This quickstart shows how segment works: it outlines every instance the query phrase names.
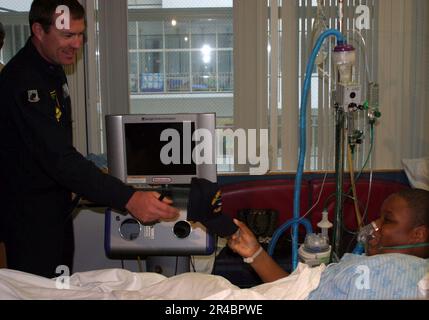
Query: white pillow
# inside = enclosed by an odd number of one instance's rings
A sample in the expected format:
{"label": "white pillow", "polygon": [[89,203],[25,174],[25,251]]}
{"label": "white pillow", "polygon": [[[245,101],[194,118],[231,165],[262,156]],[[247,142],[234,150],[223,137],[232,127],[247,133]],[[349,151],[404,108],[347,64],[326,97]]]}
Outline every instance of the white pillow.
{"label": "white pillow", "polygon": [[401,162],[403,162],[404,169],[406,173],[412,187],[418,189],[423,189],[429,191],[429,156],[428,158],[414,159],[405,159]]}

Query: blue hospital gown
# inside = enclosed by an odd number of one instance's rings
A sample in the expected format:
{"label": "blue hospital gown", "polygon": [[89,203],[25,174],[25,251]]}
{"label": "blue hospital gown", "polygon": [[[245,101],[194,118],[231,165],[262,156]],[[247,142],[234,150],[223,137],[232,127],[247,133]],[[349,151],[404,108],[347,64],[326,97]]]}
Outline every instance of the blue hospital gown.
{"label": "blue hospital gown", "polygon": [[383,254],[370,257],[350,254],[346,254],[339,263],[329,265],[322,274],[319,286],[308,297],[309,300],[382,300],[419,299],[418,287],[418,283],[425,275],[429,270],[429,260],[419,258],[414,256],[399,254]]}

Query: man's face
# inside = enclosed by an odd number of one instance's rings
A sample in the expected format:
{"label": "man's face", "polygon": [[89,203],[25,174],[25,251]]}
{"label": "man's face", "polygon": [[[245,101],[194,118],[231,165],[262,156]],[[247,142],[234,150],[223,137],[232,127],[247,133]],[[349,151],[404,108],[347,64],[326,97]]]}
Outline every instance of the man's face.
{"label": "man's face", "polygon": [[368,248],[368,255],[373,255],[383,253],[406,253],[407,249],[400,250],[396,249],[381,249],[381,247],[395,246],[402,245],[406,245],[411,243],[411,234],[414,228],[413,221],[413,214],[406,201],[402,198],[396,195],[393,195],[384,202],[381,209],[381,217],[376,222],[379,229],[375,234],[375,238],[369,241]]}
{"label": "man's face", "polygon": [[69,65],[75,63],[76,54],[83,44],[85,25],[84,19],[74,20],[76,19],[70,19],[70,29],[57,29],[55,22],[49,29],[48,33],[42,32],[40,38],[39,38],[41,54],[50,63],[62,65]]}

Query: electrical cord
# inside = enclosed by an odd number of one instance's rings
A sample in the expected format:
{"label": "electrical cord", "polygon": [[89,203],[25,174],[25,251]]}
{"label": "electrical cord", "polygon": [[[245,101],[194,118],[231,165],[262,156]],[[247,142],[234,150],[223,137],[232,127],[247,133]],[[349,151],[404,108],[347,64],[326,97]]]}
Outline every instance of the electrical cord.
{"label": "electrical cord", "polygon": [[196,273],[196,270],[194,261],[194,257],[192,255],[190,258],[190,262],[193,272]]}
{"label": "electrical cord", "polygon": [[371,123],[370,126],[370,149],[368,153],[368,155],[364,164],[362,167],[361,171],[360,171],[355,180],[358,181],[363,173],[363,171],[367,166],[371,158],[373,152],[374,142],[374,124]]}
{"label": "electrical cord", "polygon": [[[317,13],[312,25],[311,40],[311,51],[316,42],[317,37],[321,35],[325,31],[329,29],[329,23],[324,10],[321,0],[317,0]],[[322,45],[321,52],[318,53],[316,61],[316,65],[319,72],[320,78],[324,79],[328,79],[331,77],[329,73],[322,69],[325,61],[328,54],[326,47],[329,47],[329,39],[327,44]]]}
{"label": "electrical cord", "polygon": [[[370,198],[372,193],[373,175],[372,161],[370,165],[371,170],[370,171],[370,175],[368,191],[368,196],[367,198],[365,210],[364,209],[363,221],[366,221],[368,212]],[[350,241],[347,247],[346,251],[348,252],[351,250],[351,246],[358,234],[357,231]],[[374,138],[373,131],[373,125],[371,122],[371,139],[372,141],[371,146],[371,150],[372,148]],[[370,158],[366,159],[369,160]]]}
{"label": "electrical cord", "polygon": [[[351,235],[354,235],[359,233],[359,229],[355,231],[351,230],[348,229],[344,222],[343,222],[342,226],[342,230]],[[364,209],[364,204],[363,206],[362,202],[358,201],[358,204],[360,209]],[[347,197],[349,197],[354,201],[353,197],[349,196]],[[365,221],[365,219],[361,220],[364,221]]]}
{"label": "electrical cord", "polygon": [[354,206],[355,210],[356,218],[358,226],[359,229],[363,227],[362,222],[362,218],[359,207],[358,202],[357,195],[354,172],[352,151],[349,143],[347,146],[347,155],[349,166],[349,170],[351,186],[353,197]]}
{"label": "electrical cord", "polygon": [[364,54],[365,66],[365,71],[367,83],[370,83],[372,78],[370,73],[369,66],[369,61],[367,51],[367,47],[366,42],[362,34],[359,30],[355,29],[345,32],[348,33],[352,32],[352,34],[357,34],[361,43],[360,43],[363,49]]}
{"label": "electrical cord", "polygon": [[365,209],[364,214],[364,221],[366,218],[368,213],[369,203],[371,195],[372,190],[373,178],[373,171],[371,168],[370,179],[368,190],[368,195]]}
{"label": "electrical cord", "polygon": [[325,175],[323,180],[321,189],[319,193],[318,199],[314,205],[299,219],[301,220],[307,217],[312,211],[319,203],[321,199],[322,194],[325,186],[328,174],[328,171],[326,171]]}
{"label": "electrical cord", "polygon": [[[360,171],[357,175],[355,179],[356,184],[361,177],[365,168],[366,168],[371,158],[373,152],[374,142],[374,126],[375,125],[371,124],[370,131],[370,149],[368,153],[368,155],[364,164]],[[324,206],[323,206],[326,211],[327,208],[327,204],[334,195],[335,197],[335,193],[333,193],[328,196],[324,202]],[[352,191],[351,188],[343,195],[349,196],[350,192]],[[365,212],[367,212],[367,209],[369,205],[368,201],[367,204]],[[370,184],[372,181],[372,168],[371,171],[371,177]],[[369,199],[370,198],[370,194],[369,193],[368,198]],[[363,217],[366,217],[365,213]],[[362,219],[365,220],[364,218]]]}
{"label": "electrical cord", "polygon": [[141,259],[140,256],[137,256],[137,261],[140,274],[141,272],[142,274],[143,270]]}
{"label": "electrical cord", "polygon": [[[328,175],[328,171],[326,171],[324,177],[322,184],[321,190],[320,190],[318,198],[315,204],[298,220],[300,221],[306,218],[319,203],[321,199],[322,194],[325,186],[327,177]],[[292,230],[291,228],[290,232],[291,238],[292,236]],[[291,242],[291,239],[287,239],[287,241]]]}

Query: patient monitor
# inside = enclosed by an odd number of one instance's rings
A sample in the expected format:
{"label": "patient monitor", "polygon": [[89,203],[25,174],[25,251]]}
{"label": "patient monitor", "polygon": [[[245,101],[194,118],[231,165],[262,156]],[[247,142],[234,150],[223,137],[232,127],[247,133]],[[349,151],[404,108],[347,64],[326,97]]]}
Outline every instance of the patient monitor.
{"label": "patient monitor", "polygon": [[105,235],[105,252],[112,257],[211,255],[214,251],[214,237],[209,234],[203,224],[187,222],[187,201],[192,177],[203,178],[213,182],[217,181],[214,141],[203,141],[211,161],[207,161],[207,153],[203,161],[198,161],[198,154],[202,149],[198,147],[200,136],[197,132],[202,131],[214,139],[215,135],[215,114],[210,113],[202,114],[146,115],[111,115],[106,117],[107,154],[109,173],[126,183],[144,191],[155,191],[172,199],[174,204],[180,211],[180,216],[173,221],[159,221],[148,224],[142,224],[129,214],[110,209],[106,212]]}

